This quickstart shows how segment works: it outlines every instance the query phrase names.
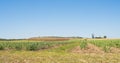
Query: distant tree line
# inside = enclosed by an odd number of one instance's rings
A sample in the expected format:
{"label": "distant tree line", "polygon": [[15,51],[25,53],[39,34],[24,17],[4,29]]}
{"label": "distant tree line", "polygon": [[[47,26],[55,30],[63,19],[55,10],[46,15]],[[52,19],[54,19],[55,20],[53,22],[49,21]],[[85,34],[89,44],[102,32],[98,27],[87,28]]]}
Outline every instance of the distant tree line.
{"label": "distant tree line", "polygon": [[8,41],[19,40],[26,40],[24,39],[0,39],[0,41]]}

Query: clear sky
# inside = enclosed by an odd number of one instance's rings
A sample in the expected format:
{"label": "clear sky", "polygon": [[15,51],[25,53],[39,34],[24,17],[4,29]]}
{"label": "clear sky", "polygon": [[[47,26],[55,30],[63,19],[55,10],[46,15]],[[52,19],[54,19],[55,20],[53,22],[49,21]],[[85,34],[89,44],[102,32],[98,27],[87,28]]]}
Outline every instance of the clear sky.
{"label": "clear sky", "polygon": [[120,38],[120,0],[0,0],[0,38],[24,38],[40,36],[78,36],[87,37],[91,37],[92,32],[93,33],[97,36],[101,36],[105,35],[109,37],[110,38]]}

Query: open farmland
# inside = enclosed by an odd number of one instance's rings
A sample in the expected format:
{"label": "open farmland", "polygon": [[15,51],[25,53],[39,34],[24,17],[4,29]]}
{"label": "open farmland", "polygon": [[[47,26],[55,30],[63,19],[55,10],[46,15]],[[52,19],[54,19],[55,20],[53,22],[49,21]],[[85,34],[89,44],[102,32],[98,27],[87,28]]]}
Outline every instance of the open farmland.
{"label": "open farmland", "polygon": [[27,39],[29,40],[32,41],[30,40],[37,41],[65,41],[69,40],[69,38],[65,38],[53,37],[44,37],[40,38],[38,37],[35,37]]}
{"label": "open farmland", "polygon": [[118,39],[86,39],[70,39],[72,40],[64,41],[44,41],[46,42],[40,41],[29,41],[25,40],[20,42],[19,40],[15,42],[16,41],[0,41],[0,63],[120,63],[120,40]]}

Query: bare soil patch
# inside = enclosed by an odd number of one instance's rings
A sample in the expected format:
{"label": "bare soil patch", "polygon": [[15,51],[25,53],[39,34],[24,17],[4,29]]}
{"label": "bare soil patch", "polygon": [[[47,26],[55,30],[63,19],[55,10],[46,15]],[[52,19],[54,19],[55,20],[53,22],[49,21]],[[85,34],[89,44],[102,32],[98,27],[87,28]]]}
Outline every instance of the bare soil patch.
{"label": "bare soil patch", "polygon": [[27,40],[39,41],[67,41],[71,39],[69,38],[60,38],[50,37],[46,38],[48,37],[44,38],[34,37],[36,38],[31,38]]}
{"label": "bare soil patch", "polygon": [[[102,48],[101,48],[89,43],[85,49],[81,49],[80,46],[77,46],[71,50],[71,52],[76,53],[93,53],[100,54],[105,53]],[[120,49],[115,47],[111,47],[110,50],[111,51],[107,53],[120,53]]]}
{"label": "bare soil patch", "polygon": [[120,49],[119,48],[111,47],[110,50],[111,53],[120,53]]}

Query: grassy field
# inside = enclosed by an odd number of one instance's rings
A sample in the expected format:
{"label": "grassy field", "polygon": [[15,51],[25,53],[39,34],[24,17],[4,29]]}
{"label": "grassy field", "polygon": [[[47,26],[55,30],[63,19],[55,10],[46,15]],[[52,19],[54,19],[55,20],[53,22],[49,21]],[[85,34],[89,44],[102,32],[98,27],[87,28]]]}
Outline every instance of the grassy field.
{"label": "grassy field", "polygon": [[28,41],[30,42],[23,40],[25,41],[0,41],[0,63],[120,63],[120,40],[118,39],[114,40],[110,39],[99,39],[101,40],[95,39],[72,39],[74,40],[62,41],[48,41],[44,42],[40,41]]}

